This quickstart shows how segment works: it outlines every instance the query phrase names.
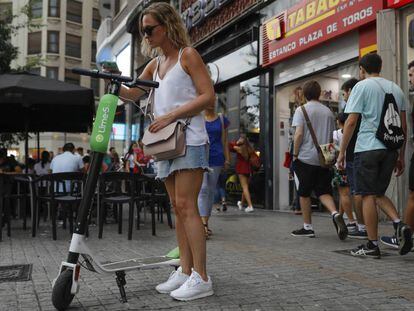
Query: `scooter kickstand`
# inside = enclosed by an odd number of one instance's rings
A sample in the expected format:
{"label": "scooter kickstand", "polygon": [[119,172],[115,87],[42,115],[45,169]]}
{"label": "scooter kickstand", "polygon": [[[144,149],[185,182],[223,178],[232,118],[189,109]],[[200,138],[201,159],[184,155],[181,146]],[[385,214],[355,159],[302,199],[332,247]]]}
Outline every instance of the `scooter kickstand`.
{"label": "scooter kickstand", "polygon": [[127,299],[124,286],[126,285],[125,274],[125,272],[123,271],[120,271],[116,272],[116,280],[120,293],[121,296],[120,301],[123,303],[127,303]]}

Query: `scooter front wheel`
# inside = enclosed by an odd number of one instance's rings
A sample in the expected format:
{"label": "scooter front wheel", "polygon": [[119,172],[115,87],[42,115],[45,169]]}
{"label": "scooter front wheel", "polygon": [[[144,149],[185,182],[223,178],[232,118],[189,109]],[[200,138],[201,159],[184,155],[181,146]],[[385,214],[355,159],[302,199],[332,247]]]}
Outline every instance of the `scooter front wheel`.
{"label": "scooter front wheel", "polygon": [[52,302],[55,308],[60,311],[66,310],[68,306],[69,306],[75,295],[71,294],[72,280],[72,275],[73,271],[71,269],[67,269],[61,273],[58,277],[54,285],[52,293]]}

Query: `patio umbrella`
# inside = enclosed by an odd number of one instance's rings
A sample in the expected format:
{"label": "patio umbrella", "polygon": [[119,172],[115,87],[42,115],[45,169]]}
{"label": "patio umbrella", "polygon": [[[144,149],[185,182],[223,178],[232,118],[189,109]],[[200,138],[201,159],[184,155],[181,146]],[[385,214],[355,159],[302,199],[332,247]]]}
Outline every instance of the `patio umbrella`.
{"label": "patio umbrella", "polygon": [[27,146],[27,132],[87,132],[91,126],[94,112],[94,98],[93,91],[90,89],[67,83],[27,73],[11,73],[0,75],[0,132],[26,132],[26,162],[28,153]]}
{"label": "patio umbrella", "polygon": [[90,89],[71,84],[26,73],[0,74],[0,132],[22,132],[26,131],[33,132],[55,131],[58,132],[85,132],[91,127],[94,110],[94,100],[93,91]]}

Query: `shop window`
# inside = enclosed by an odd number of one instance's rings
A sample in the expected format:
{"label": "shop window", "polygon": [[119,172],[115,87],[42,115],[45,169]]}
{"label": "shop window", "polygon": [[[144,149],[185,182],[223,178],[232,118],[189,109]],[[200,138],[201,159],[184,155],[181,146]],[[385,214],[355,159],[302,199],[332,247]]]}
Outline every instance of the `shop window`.
{"label": "shop window", "polygon": [[41,18],[42,16],[42,0],[33,0],[31,3],[31,8],[30,6],[32,18]]}
{"label": "shop window", "polygon": [[60,0],[49,0],[48,11],[48,16],[51,17],[60,17]]}
{"label": "shop window", "polygon": [[219,70],[219,73],[217,78],[218,82],[222,82],[240,75],[249,71],[257,68],[258,64],[258,53],[257,49],[258,43],[255,41],[247,45],[246,45],[235,51],[218,59],[213,62]]}
{"label": "shop window", "polygon": [[[294,114],[299,107],[307,102],[303,93],[303,86],[307,81],[314,80],[320,84],[322,92],[319,101],[331,109],[334,115],[343,110],[346,104],[342,95],[341,88],[344,82],[352,78],[358,78],[358,65],[355,61],[344,66],[340,66],[336,69],[319,73],[301,80],[287,84],[276,88],[275,115],[276,128],[275,137],[275,153],[279,155],[277,156],[282,162],[285,158],[285,152],[290,152],[293,146],[294,130],[291,126]],[[287,178],[285,170],[281,170],[278,177],[279,189],[279,193],[289,193],[288,197],[280,198],[279,204],[289,206],[295,204],[294,185],[294,181]],[[284,163],[275,163],[279,167]]]}
{"label": "shop window", "polygon": [[27,71],[30,73],[35,75],[39,75],[40,77],[41,72],[40,67],[33,67],[35,68],[31,68]]}
{"label": "shop window", "polygon": [[241,132],[247,133],[258,134],[260,133],[260,98],[259,77],[256,77],[240,83],[240,128]]}
{"label": "shop window", "polygon": [[47,67],[46,70],[46,77],[52,79],[58,80],[58,69],[60,68],[56,67]]}
{"label": "shop window", "polygon": [[12,3],[10,2],[6,3],[0,3],[0,21],[2,21],[6,23],[11,23],[12,19]]}
{"label": "shop window", "polygon": [[37,54],[41,53],[41,32],[34,32],[28,34],[28,54]]}
{"label": "shop window", "polygon": [[74,73],[69,69],[65,69],[65,82],[78,85],[80,84],[80,75]]}
{"label": "shop window", "polygon": [[81,37],[76,36],[67,34],[66,37],[66,55],[69,56],[79,58],[81,57]]}
{"label": "shop window", "polygon": [[82,23],[82,3],[78,1],[70,0],[68,0],[67,3],[67,20],[78,23]]}
{"label": "shop window", "polygon": [[95,64],[96,60],[96,56],[97,50],[96,41],[92,41],[91,46],[91,62],[94,62]]}
{"label": "shop window", "polygon": [[99,28],[101,21],[101,19],[98,9],[95,9],[94,7],[93,11],[92,28],[96,30]]}
{"label": "shop window", "polygon": [[57,31],[48,31],[48,44],[47,49],[48,53],[54,53],[58,54],[59,52],[59,32]]}

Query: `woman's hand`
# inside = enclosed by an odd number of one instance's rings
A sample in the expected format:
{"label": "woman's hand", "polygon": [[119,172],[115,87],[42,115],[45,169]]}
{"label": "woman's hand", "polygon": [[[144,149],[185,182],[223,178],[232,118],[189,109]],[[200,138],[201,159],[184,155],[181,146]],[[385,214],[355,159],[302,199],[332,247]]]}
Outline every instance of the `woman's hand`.
{"label": "woman's hand", "polygon": [[162,116],[155,119],[151,124],[149,127],[149,131],[153,133],[155,133],[164,128],[170,124],[175,121],[175,119],[171,114],[167,114],[167,115]]}

